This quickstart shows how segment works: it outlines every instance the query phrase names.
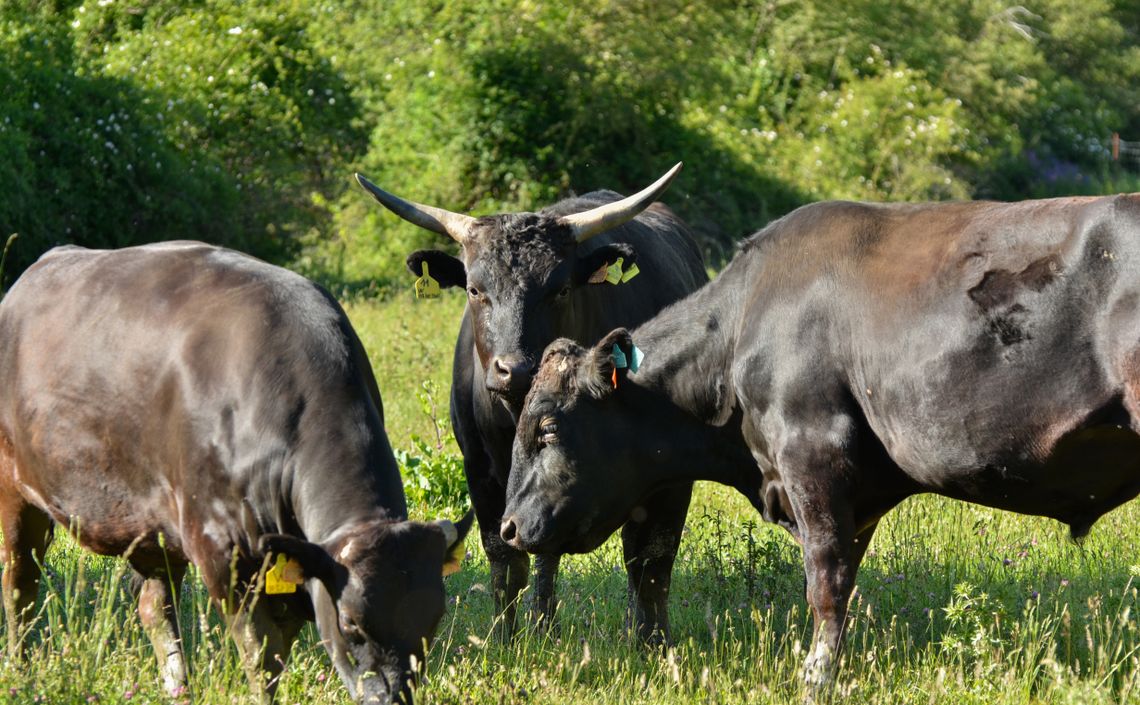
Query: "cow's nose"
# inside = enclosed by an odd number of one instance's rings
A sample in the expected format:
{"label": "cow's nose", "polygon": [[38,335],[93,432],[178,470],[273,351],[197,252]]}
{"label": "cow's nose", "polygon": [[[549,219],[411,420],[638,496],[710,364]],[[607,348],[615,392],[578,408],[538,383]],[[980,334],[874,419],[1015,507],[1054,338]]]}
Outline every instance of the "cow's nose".
{"label": "cow's nose", "polygon": [[508,517],[503,519],[501,526],[500,535],[503,540],[509,544],[514,545],[517,539],[517,528],[513,519],[513,518]]}
{"label": "cow's nose", "polygon": [[492,365],[495,379],[502,390],[528,384],[534,367],[523,357],[502,356],[494,358]]}

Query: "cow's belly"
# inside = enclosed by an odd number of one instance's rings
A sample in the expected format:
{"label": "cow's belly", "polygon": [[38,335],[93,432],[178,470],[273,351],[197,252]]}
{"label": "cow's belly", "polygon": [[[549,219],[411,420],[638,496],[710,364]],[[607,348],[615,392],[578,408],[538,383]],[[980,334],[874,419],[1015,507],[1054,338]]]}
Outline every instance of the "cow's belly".
{"label": "cow's belly", "polygon": [[178,503],[168,489],[157,484],[139,492],[137,479],[78,459],[66,463],[44,462],[37,454],[19,454],[24,457],[15,463],[16,490],[30,503],[48,513],[57,524],[66,528],[87,550],[106,555],[119,555],[129,552],[145,552],[164,547],[175,555],[182,556]]}
{"label": "cow's belly", "polygon": [[957,469],[924,484],[930,490],[944,495],[1010,511],[1051,517],[1070,525],[1074,536],[1083,536],[1099,516],[1140,494],[1140,436],[1127,427],[1110,424],[1082,428],[1064,435],[1042,460],[1005,459],[979,467]]}

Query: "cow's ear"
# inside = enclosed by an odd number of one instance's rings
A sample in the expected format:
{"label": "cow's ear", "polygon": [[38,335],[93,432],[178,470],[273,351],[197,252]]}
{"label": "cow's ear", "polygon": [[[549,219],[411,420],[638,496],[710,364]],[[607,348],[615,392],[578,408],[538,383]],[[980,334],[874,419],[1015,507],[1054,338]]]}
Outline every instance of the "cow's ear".
{"label": "cow's ear", "polygon": [[447,542],[442,565],[442,575],[447,576],[458,571],[462,560],[465,554],[465,540],[474,520],[474,512],[471,508],[456,525],[447,520],[439,520],[435,523],[443,533]]}
{"label": "cow's ear", "polygon": [[406,266],[411,273],[418,277],[423,275],[423,263],[427,262],[430,276],[437,280],[441,288],[455,287],[466,288],[466,277],[465,266],[459,259],[441,251],[429,250],[418,250],[409,255],[406,260]]}
{"label": "cow's ear", "polygon": [[606,335],[590,352],[587,360],[580,373],[586,376],[581,385],[590,395],[597,399],[601,399],[613,392],[628,373],[628,366],[617,366],[614,355],[615,346],[622,351],[627,357],[632,354],[632,337],[626,328],[618,328]]}
{"label": "cow's ear", "polygon": [[320,580],[334,597],[339,593],[339,587],[343,582],[341,578],[345,568],[339,565],[322,546],[296,537],[284,534],[266,534],[259,539],[259,550],[262,556],[269,556],[271,561],[275,560],[277,555],[283,555],[290,561],[300,566],[302,581],[314,578]]}
{"label": "cow's ear", "polygon": [[628,269],[636,261],[636,249],[628,243],[614,243],[600,247],[577,259],[574,274],[574,282],[578,285],[590,283],[606,283],[606,270],[620,258],[624,269]]}

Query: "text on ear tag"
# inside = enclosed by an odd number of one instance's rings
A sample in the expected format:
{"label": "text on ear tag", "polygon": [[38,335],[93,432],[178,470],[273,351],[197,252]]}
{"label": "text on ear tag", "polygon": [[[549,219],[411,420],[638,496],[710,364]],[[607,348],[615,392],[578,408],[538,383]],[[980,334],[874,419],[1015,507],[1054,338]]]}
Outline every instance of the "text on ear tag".
{"label": "text on ear tag", "polygon": [[441,289],[438,282],[430,276],[428,263],[425,260],[422,264],[422,276],[415,281],[415,293],[417,298],[439,298]]}
{"label": "text on ear tag", "polygon": [[607,267],[605,281],[615,285],[621,282],[622,278],[622,271],[623,257],[618,257],[614,263]]}
{"label": "text on ear tag", "polygon": [[303,583],[303,572],[300,565],[296,561],[289,559],[283,554],[278,554],[274,565],[265,573],[265,594],[278,594],[295,593],[297,585]]}

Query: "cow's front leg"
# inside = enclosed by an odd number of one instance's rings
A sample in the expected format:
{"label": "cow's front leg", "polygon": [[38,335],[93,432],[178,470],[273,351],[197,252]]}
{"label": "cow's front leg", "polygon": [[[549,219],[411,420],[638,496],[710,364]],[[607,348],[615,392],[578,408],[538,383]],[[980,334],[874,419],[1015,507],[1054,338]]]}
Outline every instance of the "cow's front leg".
{"label": "cow's front leg", "polygon": [[490,566],[490,580],[496,614],[498,618],[496,629],[496,636],[502,640],[509,639],[515,633],[517,605],[519,594],[527,585],[530,560],[527,553],[515,549],[504,542],[499,534],[499,522],[485,530],[481,521],[480,532],[483,544]]}
{"label": "cow's front leg", "polygon": [[[851,511],[841,509],[834,513],[824,510],[801,524],[806,578],[806,598],[812,610],[814,623],[813,645],[804,664],[804,677],[809,701],[825,693],[833,680],[838,663],[846,624],[849,602],[853,590],[858,569],[877,524],[876,522],[856,532]],[[812,514],[817,507],[810,504],[804,514]]]}
{"label": "cow's front leg", "polygon": [[650,496],[643,504],[636,507],[622,531],[623,552],[628,578],[629,610],[633,628],[638,638],[644,643],[651,645],[667,644],[670,640],[668,602],[673,566],[680,543],[692,492],[692,484],[661,490]]}
{"label": "cow's front leg", "polygon": [[534,567],[533,596],[531,604],[531,615],[536,625],[547,630],[555,628],[555,615],[557,602],[556,589],[556,581],[561,558],[561,554],[541,554],[535,556]]}
{"label": "cow's front leg", "polygon": [[180,638],[175,597],[178,593],[185,571],[185,565],[172,564],[168,574],[156,573],[149,577],[139,574],[141,584],[138,591],[140,620],[153,646],[166,692],[174,697],[182,694],[187,687],[187,672]]}
{"label": "cow's front leg", "polygon": [[234,611],[225,610],[224,612],[232,637],[235,641],[254,696],[262,703],[272,703],[280,677],[300,625],[292,622],[280,623],[274,619],[271,608],[271,598],[261,595],[251,600],[243,607]]}

